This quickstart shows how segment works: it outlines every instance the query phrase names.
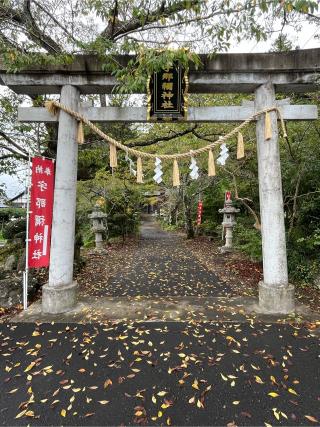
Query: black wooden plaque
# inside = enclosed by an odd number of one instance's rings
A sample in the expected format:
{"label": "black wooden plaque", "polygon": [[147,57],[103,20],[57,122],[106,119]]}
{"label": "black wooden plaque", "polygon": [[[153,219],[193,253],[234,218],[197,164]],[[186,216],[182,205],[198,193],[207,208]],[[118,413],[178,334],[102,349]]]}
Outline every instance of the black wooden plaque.
{"label": "black wooden plaque", "polygon": [[184,70],[179,66],[172,66],[172,67],[153,74],[150,78],[148,84],[148,119],[155,121],[164,120],[185,120],[187,117],[187,101],[188,79]]}

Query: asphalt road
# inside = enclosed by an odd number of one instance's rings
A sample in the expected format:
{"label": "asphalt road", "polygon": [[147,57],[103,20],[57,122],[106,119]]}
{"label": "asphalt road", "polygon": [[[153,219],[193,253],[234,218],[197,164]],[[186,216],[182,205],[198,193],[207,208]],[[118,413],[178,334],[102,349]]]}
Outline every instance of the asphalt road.
{"label": "asphalt road", "polygon": [[[107,425],[156,425],[237,426],[320,425],[320,387],[319,340],[310,329],[289,325],[259,323],[251,319],[244,323],[226,322],[131,322],[84,324],[34,323],[0,324],[0,425]],[[199,265],[179,248],[179,239],[148,225],[143,230],[140,248],[129,268],[123,268],[111,278],[107,288],[103,282],[94,288],[96,292],[110,292],[115,296],[149,294],[164,298],[168,295],[228,295],[228,285],[220,281],[215,275]]]}
{"label": "asphalt road", "polygon": [[287,325],[216,323],[151,323],[143,323],[96,325],[62,324],[13,324],[1,325],[0,416],[0,425],[216,425],[319,425],[320,415],[319,340],[311,335],[308,330]]}

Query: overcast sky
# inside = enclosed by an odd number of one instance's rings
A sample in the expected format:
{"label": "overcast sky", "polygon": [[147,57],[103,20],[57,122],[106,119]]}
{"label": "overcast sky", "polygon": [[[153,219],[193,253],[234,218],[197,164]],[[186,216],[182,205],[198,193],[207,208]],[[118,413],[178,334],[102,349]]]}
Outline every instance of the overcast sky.
{"label": "overcast sky", "polygon": [[[296,32],[295,29],[286,29],[286,33],[293,44],[294,48],[298,47],[301,49],[307,49],[316,47],[320,48],[320,39],[316,37],[318,31],[315,25],[307,24],[303,24],[303,28],[301,32]],[[23,191],[26,171],[25,169],[20,169],[15,176],[3,175],[0,176],[0,185],[5,184],[7,196],[11,198]],[[268,52],[273,41],[271,39],[265,42],[244,41],[240,43],[236,43],[230,48],[229,52],[233,53],[240,52],[250,52],[254,53],[261,52]]]}

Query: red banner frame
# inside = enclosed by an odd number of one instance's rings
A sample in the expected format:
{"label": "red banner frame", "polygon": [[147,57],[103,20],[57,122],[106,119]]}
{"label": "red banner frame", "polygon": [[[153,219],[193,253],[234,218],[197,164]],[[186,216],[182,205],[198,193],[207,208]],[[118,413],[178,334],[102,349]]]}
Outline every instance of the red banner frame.
{"label": "red banner frame", "polygon": [[29,236],[27,236],[28,250],[28,267],[33,268],[48,267],[50,259],[50,250],[51,232],[53,208],[54,186],[54,160],[37,157],[33,157],[32,162],[31,189],[29,224]]}

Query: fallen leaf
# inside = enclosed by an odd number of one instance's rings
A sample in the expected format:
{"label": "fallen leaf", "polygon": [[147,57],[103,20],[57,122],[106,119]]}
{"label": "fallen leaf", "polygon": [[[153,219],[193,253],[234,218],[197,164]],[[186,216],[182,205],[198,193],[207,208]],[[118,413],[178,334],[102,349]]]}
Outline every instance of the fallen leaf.
{"label": "fallen leaf", "polygon": [[199,380],[195,379],[192,385],[192,387],[198,390],[199,390],[198,381]]}
{"label": "fallen leaf", "polygon": [[105,390],[108,386],[113,384],[111,379],[107,379],[104,383],[104,388]]}
{"label": "fallen leaf", "polygon": [[305,415],[305,419],[306,418],[310,421],[316,423],[320,422],[314,417],[309,415]]}

